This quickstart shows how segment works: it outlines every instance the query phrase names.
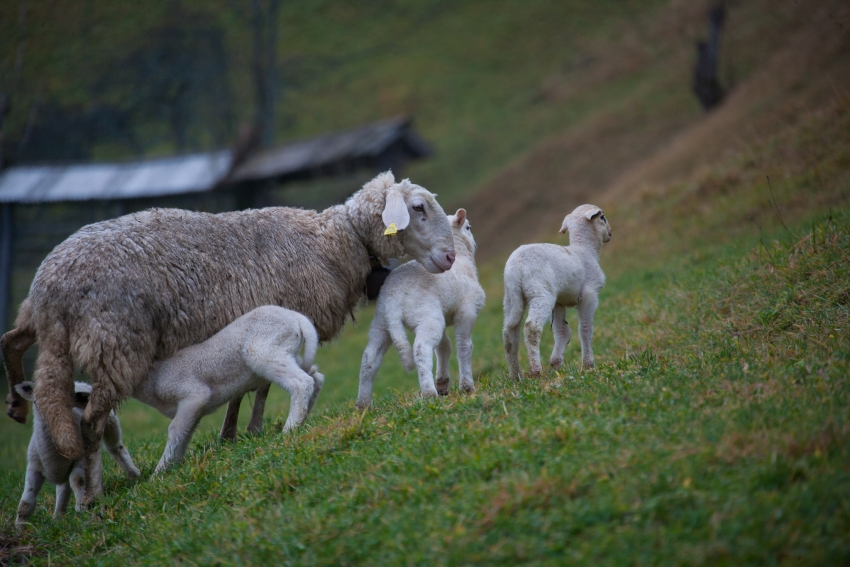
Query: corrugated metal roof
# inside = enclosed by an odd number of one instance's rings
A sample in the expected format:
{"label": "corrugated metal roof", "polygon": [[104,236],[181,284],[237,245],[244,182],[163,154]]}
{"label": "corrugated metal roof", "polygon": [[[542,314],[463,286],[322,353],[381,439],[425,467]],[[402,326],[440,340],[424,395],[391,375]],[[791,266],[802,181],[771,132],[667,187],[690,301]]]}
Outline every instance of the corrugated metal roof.
{"label": "corrugated metal roof", "polygon": [[280,177],[314,169],[333,164],[345,160],[356,160],[364,158],[376,158],[391,145],[402,139],[417,157],[430,155],[432,149],[411,128],[411,118],[401,116],[370,124],[348,131],[318,137],[313,139],[261,151],[250,157],[235,169],[228,181],[235,182]]}
{"label": "corrugated metal roof", "polygon": [[17,166],[0,173],[0,202],[36,203],[47,202],[154,197],[206,191],[215,186],[230,170],[232,159],[232,150],[215,151],[178,157],[122,163],[63,165]]}

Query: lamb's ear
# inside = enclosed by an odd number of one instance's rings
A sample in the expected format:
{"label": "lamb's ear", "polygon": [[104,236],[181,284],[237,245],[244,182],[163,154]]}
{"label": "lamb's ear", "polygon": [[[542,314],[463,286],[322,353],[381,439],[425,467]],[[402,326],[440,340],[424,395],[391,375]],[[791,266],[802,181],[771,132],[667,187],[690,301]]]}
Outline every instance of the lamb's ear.
{"label": "lamb's ear", "polygon": [[559,234],[564,234],[568,231],[570,218],[569,216],[566,216],[563,222],[559,231]]}
{"label": "lamb's ear", "polygon": [[592,221],[595,217],[601,214],[602,214],[602,210],[597,207],[589,209],[582,215],[589,221]]}
{"label": "lamb's ear", "polygon": [[33,383],[30,381],[24,381],[14,386],[15,391],[25,399],[29,401],[33,401]]}
{"label": "lamb's ear", "polygon": [[385,227],[389,227],[394,223],[397,230],[404,230],[409,224],[410,220],[410,215],[403,194],[400,190],[394,188],[387,191],[385,206],[382,216]]}
{"label": "lamb's ear", "polygon": [[466,213],[465,209],[461,208],[460,207],[455,214],[456,223],[458,227],[463,226],[463,225],[466,219]]}

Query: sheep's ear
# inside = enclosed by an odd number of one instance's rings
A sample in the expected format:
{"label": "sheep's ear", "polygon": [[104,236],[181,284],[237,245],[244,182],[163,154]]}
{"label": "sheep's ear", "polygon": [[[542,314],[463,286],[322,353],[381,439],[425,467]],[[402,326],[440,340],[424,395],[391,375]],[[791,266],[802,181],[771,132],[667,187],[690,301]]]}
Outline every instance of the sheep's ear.
{"label": "sheep's ear", "polygon": [[602,210],[598,208],[593,208],[586,211],[585,212],[583,216],[589,221],[591,221],[597,216],[602,214]]}
{"label": "sheep's ear", "polygon": [[466,213],[465,209],[461,208],[460,207],[455,214],[456,223],[458,227],[463,226],[463,225],[466,219]]}
{"label": "sheep's ear", "polygon": [[14,386],[15,391],[25,399],[29,401],[33,401],[33,383],[30,381],[24,381]]}
{"label": "sheep's ear", "polygon": [[393,188],[387,192],[385,207],[381,217],[387,229],[394,223],[397,230],[403,230],[409,225],[410,217],[403,194],[400,190]]}
{"label": "sheep's ear", "polygon": [[569,223],[570,217],[568,216],[566,217],[565,217],[563,222],[559,231],[559,234],[564,234],[568,231],[569,227]]}

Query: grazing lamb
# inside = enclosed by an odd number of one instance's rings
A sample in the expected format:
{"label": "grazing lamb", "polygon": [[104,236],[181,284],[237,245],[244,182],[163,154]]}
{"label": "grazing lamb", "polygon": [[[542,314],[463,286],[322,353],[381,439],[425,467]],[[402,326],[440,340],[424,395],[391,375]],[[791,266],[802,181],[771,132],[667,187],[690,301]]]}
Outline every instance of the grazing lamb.
{"label": "grazing lamb", "polygon": [[578,207],[564,219],[560,232],[569,231],[570,245],[566,247],[553,244],[533,244],[521,246],[511,254],[506,265],[504,275],[504,316],[503,339],[511,378],[516,379],[522,377],[519,362],[519,325],[526,307],[528,311],[524,333],[531,375],[536,376],[542,372],[539,348],[543,328],[551,314],[555,341],[550,361],[551,367],[556,368],[563,364],[564,351],[571,337],[571,330],[565,318],[565,308],[576,307],[578,312],[583,367],[591,367],[595,364],[592,349],[593,320],[598,303],[598,294],[605,282],[605,277],[599,265],[599,252],[603,244],[612,240],[612,230],[602,210],[595,206],[587,204]]}
{"label": "grazing lamb", "polygon": [[[318,344],[318,334],[306,316],[278,306],[262,306],[240,317],[204,342],[184,348],[168,359],[154,363],[149,376],[137,385],[131,396],[153,407],[172,420],[169,427],[167,445],[154,473],[161,472],[171,464],[182,460],[197,425],[201,418],[234,398],[269,383],[275,383],[291,394],[290,412],[283,431],[289,431],[302,423],[312,408],[325,380],[313,364]],[[297,356],[303,345],[304,359]]]}
{"label": "grazing lamb", "polygon": [[[308,316],[323,342],[336,336],[362,297],[372,255],[382,262],[408,254],[434,274],[451,269],[455,254],[446,215],[430,192],[405,180],[397,184],[389,171],[376,177],[344,203],[320,212],[282,207],[214,214],[171,209],[153,209],[86,226],[57,246],[41,264],[32,283],[29,296],[16,321],[15,340],[2,342],[4,348],[24,347],[35,337],[40,347],[36,364],[34,397],[53,440],[63,455],[75,459],[86,453],[89,459],[98,447],[109,411],[129,396],[148,375],[154,361],[167,359],[180,349],[204,341],[242,315],[261,305],[280,305]],[[71,412],[72,371],[75,365],[92,379],[93,391],[79,428]],[[17,352],[3,351],[8,360],[20,360]]]}
{"label": "grazing lamb", "polygon": [[[357,407],[363,410],[371,404],[373,383],[383,357],[392,341],[408,372],[416,365],[422,396],[448,395],[450,377],[449,366],[452,344],[445,331],[447,325],[455,325],[461,390],[468,392],[474,391],[471,361],[473,346],[471,336],[473,326],[485,302],[485,293],[478,281],[474,255],[476,246],[464,208],[448,218],[453,231],[457,259],[451,271],[444,274],[430,274],[415,262],[407,262],[390,273],[379,295],[374,319],[369,332],[369,340],[362,359]],[[404,328],[412,329],[415,335],[414,346],[412,352]],[[436,348],[437,356],[436,387],[433,373],[433,355]]]}
{"label": "grazing lamb", "polygon": [[[28,460],[24,490],[17,511],[16,526],[21,527],[34,514],[36,498],[46,478],[56,486],[56,498],[54,519],[65,513],[71,491],[75,492],[76,510],[81,511],[86,491],[84,465],[84,459],[70,460],[60,454],[50,437],[38,409],[38,404],[33,405],[33,431],[27,454]],[[104,440],[108,451],[131,479],[139,478],[140,473],[122,442],[120,423],[114,412],[110,412],[104,431]],[[92,391],[91,386],[82,382],[75,382],[74,405],[72,410],[78,424]],[[94,483],[93,489],[97,493],[102,492],[101,474],[102,468],[101,451],[98,447],[95,456],[95,469],[92,475]],[[23,381],[15,386],[17,393],[24,399],[32,402],[33,382]]]}

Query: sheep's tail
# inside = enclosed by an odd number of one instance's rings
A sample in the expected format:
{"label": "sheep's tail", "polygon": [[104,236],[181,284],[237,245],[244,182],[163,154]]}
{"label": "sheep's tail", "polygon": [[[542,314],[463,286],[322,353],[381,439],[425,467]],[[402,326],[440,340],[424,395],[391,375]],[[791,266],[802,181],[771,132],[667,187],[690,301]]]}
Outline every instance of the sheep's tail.
{"label": "sheep's tail", "polygon": [[311,368],[314,363],[318,347],[318,336],[315,328],[305,316],[301,322],[301,330],[304,341],[304,357],[301,367],[305,372],[310,373]]}
{"label": "sheep's tail", "polygon": [[506,269],[504,281],[503,311],[504,313],[504,329],[515,328],[521,321],[525,307],[522,295],[521,282],[516,281],[516,275],[511,270]]}
{"label": "sheep's tail", "polygon": [[34,401],[48,429],[49,434],[61,455],[72,460],[78,459],[84,455],[83,441],[80,428],[73,412],[73,406],[75,386],[73,379],[73,366],[70,354],[70,341],[68,328],[61,322],[53,320],[46,326],[38,324],[39,354],[34,375],[35,388],[33,394]]}
{"label": "sheep's tail", "polygon": [[388,313],[387,322],[388,332],[406,371],[409,372],[413,370],[414,366],[414,362],[412,349],[407,337],[403,322],[401,317],[397,317],[392,314]]}

